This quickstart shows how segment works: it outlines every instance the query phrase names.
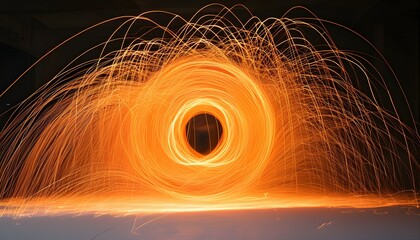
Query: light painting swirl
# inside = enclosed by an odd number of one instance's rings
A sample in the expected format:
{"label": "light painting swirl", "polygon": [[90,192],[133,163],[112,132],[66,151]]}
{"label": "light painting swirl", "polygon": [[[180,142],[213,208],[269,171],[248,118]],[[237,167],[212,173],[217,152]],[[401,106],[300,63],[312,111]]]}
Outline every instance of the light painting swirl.
{"label": "light painting swirl", "polygon": [[[0,195],[4,213],[13,215],[88,212],[126,214],[148,211],[175,211],[256,208],[287,206],[347,206],[358,207],[403,204],[418,205],[419,163],[415,151],[419,146],[419,132],[403,123],[395,111],[385,110],[379,102],[376,89],[388,90],[386,83],[362,57],[336,48],[319,19],[317,24],[285,17],[261,20],[251,15],[244,22],[230,9],[217,5],[210,5],[221,9],[217,15],[205,14],[205,7],[188,21],[169,13],[149,12],[127,19],[106,42],[91,49],[104,49],[99,59],[70,65],[16,108],[14,116],[1,132]],[[196,151],[189,141],[189,121],[201,113],[218,119],[220,136],[211,138],[215,147],[205,154]],[[159,13],[171,19],[165,24],[157,23]],[[358,89],[360,81],[368,85],[370,92]],[[109,46],[119,43],[121,49],[109,51]]]}

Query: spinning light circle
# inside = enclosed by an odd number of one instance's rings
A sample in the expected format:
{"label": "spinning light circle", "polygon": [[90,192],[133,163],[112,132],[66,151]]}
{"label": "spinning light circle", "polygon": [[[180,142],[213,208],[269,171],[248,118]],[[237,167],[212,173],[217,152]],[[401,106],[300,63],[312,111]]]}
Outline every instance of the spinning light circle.
{"label": "spinning light circle", "polygon": [[[153,189],[158,189],[185,198],[205,196],[216,194],[220,197],[233,194],[249,188],[260,177],[269,160],[274,140],[275,124],[274,112],[268,97],[259,84],[250,76],[232,63],[224,61],[218,61],[209,57],[190,57],[170,63],[152,76],[139,92],[133,110],[133,117],[137,119],[130,124],[131,142],[133,153],[130,157],[130,162],[138,174],[145,177],[149,186]],[[202,113],[209,113],[219,120],[224,132],[217,147],[208,154],[204,156],[194,151],[188,142],[185,130],[188,121],[195,116]],[[215,181],[221,187],[214,188]]]}

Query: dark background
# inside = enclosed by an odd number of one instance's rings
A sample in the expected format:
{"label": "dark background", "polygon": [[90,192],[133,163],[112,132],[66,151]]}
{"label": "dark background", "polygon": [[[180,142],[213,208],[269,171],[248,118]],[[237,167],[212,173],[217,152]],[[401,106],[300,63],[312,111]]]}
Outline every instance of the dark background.
{"label": "dark background", "polygon": [[[168,1],[146,0],[89,0],[56,1],[50,0],[34,1],[30,0],[12,1],[0,0],[0,61],[0,93],[4,90],[32,64],[50,50],[73,35],[95,24],[108,19],[124,15],[136,16],[148,10],[162,10],[176,13],[188,19],[199,9],[212,1],[196,1],[176,0]],[[395,73],[405,93],[417,124],[420,120],[419,41],[420,4],[415,0],[386,1],[376,0],[331,1],[327,0],[276,1],[260,0],[246,0],[242,1],[217,1],[229,7],[240,2],[250,9],[253,14],[263,19],[270,17],[282,17],[292,6],[303,6],[314,12],[319,18],[338,23],[355,31],[372,43],[388,62]],[[121,22],[116,21],[89,32],[66,44],[40,62],[7,92],[4,96],[0,97],[0,114],[24,99],[45,83],[51,79],[72,60],[84,51],[95,45],[105,41]],[[326,27],[339,49],[355,51],[361,53],[379,70],[391,92],[402,120],[412,127],[414,126],[407,104],[392,73],[375,49],[354,33],[328,23]],[[287,16],[312,17],[308,12],[298,9]],[[0,118],[0,129],[10,115],[4,114]],[[384,101],[384,107],[392,110],[389,101]],[[387,93],[383,91],[378,93],[386,99]],[[220,10],[215,8],[208,8],[207,12]],[[100,54],[86,56],[92,59]]]}
{"label": "dark background", "polygon": [[[9,1],[0,2],[0,91],[4,89],[33,63],[51,49],[71,36],[92,25],[110,18],[123,15],[137,15],[148,10],[163,10],[176,13],[188,18],[199,9],[212,1],[193,1],[177,0],[167,1],[145,0],[83,0],[61,1],[48,0],[36,1],[31,0]],[[280,17],[293,6],[304,6],[314,12],[319,18],[329,20],[353,29],[371,42],[386,58],[399,80],[411,106],[415,119],[419,123],[420,111],[419,96],[420,91],[419,74],[419,26],[420,8],[417,0],[386,1],[376,0],[331,1],[327,0],[276,1],[260,0],[245,0],[243,1],[217,1],[228,6],[241,3],[248,7],[255,15],[263,19],[269,17]],[[67,44],[38,64],[33,70],[28,72],[7,94],[0,98],[0,113],[22,100],[44,83],[48,81],[73,59],[89,47],[102,42],[115,30],[116,25],[109,24],[96,31],[85,35]],[[367,54],[379,60],[379,55],[356,35],[332,25],[326,26],[339,48],[353,50]],[[380,70],[391,90],[403,120],[409,120],[409,112],[393,77],[383,61],[373,61],[374,66]],[[298,9],[299,16],[311,16]],[[5,121],[4,116],[0,123]]]}

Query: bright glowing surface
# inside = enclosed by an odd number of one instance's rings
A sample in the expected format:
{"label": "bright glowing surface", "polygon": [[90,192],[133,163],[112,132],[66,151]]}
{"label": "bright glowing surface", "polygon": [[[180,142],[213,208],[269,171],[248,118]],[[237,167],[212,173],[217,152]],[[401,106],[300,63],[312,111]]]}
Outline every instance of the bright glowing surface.
{"label": "bright glowing surface", "polygon": [[153,239],[182,239],[186,240],[201,239],[214,239],[249,240],[253,239],[270,240],[281,237],[287,239],[304,240],[310,238],[315,240],[320,239],[366,240],[375,239],[389,240],[400,239],[417,239],[420,235],[418,209],[407,207],[385,207],[377,209],[315,208],[291,208],[256,210],[246,210],[203,212],[142,214],[134,216],[117,217],[106,215],[50,216],[23,218],[13,218],[1,217],[0,236],[4,239],[60,239],[64,240],[83,239],[99,239],[103,240],[126,239],[140,239],[144,240]]}

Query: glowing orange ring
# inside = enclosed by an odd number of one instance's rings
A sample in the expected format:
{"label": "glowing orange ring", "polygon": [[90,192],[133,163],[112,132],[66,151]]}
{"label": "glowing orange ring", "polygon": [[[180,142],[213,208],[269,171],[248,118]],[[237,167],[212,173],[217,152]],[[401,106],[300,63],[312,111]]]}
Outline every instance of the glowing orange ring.
{"label": "glowing orange ring", "polygon": [[[268,97],[259,83],[232,63],[196,57],[189,57],[171,63],[165,66],[149,80],[139,94],[136,104],[135,116],[136,120],[131,124],[131,144],[135,150],[130,160],[136,172],[143,176],[146,184],[152,189],[175,195],[182,198],[208,197],[216,194],[220,197],[229,196],[249,188],[262,173],[269,160],[275,136],[275,122],[274,113]],[[192,150],[188,143],[185,132],[185,126],[192,117],[203,112],[207,112],[218,118],[224,130],[219,144],[210,154],[203,156]],[[216,181],[219,186],[213,186]]]}

